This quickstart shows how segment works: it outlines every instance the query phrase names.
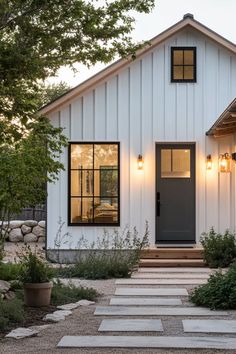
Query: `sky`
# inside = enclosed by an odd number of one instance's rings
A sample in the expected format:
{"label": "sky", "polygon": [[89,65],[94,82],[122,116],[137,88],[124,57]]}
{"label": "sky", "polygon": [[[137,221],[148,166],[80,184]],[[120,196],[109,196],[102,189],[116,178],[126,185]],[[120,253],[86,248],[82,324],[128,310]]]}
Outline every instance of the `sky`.
{"label": "sky", "polygon": [[[193,14],[195,19],[221,35],[232,42],[236,44],[236,28],[235,24],[236,4],[236,0],[155,0],[155,7],[151,14],[135,14],[134,16],[136,20],[135,29],[132,33],[132,37],[136,41],[148,40],[155,36],[182,19],[184,14],[189,13]],[[62,67],[59,71],[57,77],[49,78],[48,83],[56,83],[61,81],[65,81],[72,87],[79,84],[104,68],[105,64],[97,64],[97,65],[89,69],[81,65],[76,65],[79,70],[75,75],[68,67]]]}

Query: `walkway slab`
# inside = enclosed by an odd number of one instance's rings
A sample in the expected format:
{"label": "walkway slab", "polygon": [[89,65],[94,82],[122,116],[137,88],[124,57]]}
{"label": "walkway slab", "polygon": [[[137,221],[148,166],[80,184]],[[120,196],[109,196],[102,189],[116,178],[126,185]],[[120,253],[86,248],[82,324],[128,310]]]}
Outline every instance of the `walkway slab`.
{"label": "walkway slab", "polygon": [[103,320],[98,330],[99,331],[117,331],[121,332],[125,331],[132,332],[147,332],[151,331],[158,332],[163,331],[163,328],[161,320],[147,319],[117,319],[115,320],[109,319],[107,320]]}
{"label": "walkway slab", "polygon": [[209,278],[209,274],[205,273],[193,273],[193,274],[189,272],[190,273],[154,273],[136,272],[130,277],[133,279],[193,279],[191,278],[198,279],[207,279]]}
{"label": "walkway slab", "polygon": [[117,280],[116,280],[115,284],[122,285],[181,285],[200,284],[205,284],[207,281],[207,279],[119,279]]}
{"label": "walkway slab", "polygon": [[184,332],[215,333],[236,333],[236,321],[234,320],[183,320],[182,323],[183,321]]}
{"label": "walkway slab", "polygon": [[117,288],[115,292],[115,295],[124,296],[188,296],[188,291],[184,288],[155,288],[157,289],[149,288]]}
{"label": "walkway slab", "polygon": [[210,273],[217,269],[212,269],[205,267],[163,267],[140,267],[139,269],[138,267],[138,272],[159,273],[190,273]]}
{"label": "walkway slab", "polygon": [[157,336],[105,336],[101,335],[99,336],[64,336],[60,341],[56,347],[75,348],[144,348],[179,348],[196,349],[194,348],[203,349],[215,349],[236,350],[236,338],[205,337],[185,337]]}
{"label": "walkway slab", "polygon": [[195,307],[144,307],[138,306],[140,307],[118,306],[98,306],[95,310],[94,315],[105,316],[152,316],[150,315],[157,316],[215,316],[227,316],[229,312],[223,311],[212,311],[205,308]]}
{"label": "walkway slab", "polygon": [[146,306],[159,306],[157,305],[164,306],[169,306],[182,305],[182,303],[181,299],[173,298],[140,298],[136,297],[132,298],[116,297],[115,298],[111,298],[110,303],[110,305],[129,306],[137,305]]}

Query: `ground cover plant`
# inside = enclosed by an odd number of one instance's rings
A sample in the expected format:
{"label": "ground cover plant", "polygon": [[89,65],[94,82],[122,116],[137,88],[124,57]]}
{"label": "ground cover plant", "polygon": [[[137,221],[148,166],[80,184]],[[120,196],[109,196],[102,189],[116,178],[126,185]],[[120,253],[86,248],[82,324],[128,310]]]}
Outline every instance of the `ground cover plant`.
{"label": "ground cover plant", "polygon": [[[148,223],[146,223],[145,232],[142,238],[139,237],[135,227],[132,232],[127,228],[120,234],[116,229],[112,234],[105,230],[102,239],[98,239],[97,242],[90,244],[83,238],[81,238],[78,244],[76,262],[74,265],[64,268],[60,268],[58,271],[58,276],[65,277],[82,277],[88,279],[102,279],[115,278],[130,277],[139,260],[141,252],[144,248],[148,246],[148,240],[149,232]],[[80,252],[82,248],[84,252]]]}
{"label": "ground cover plant", "polygon": [[0,297],[0,331],[5,329],[7,328],[13,323],[15,324],[22,323],[24,319],[24,310],[23,303],[20,299],[4,300],[3,301]]}
{"label": "ground cover plant", "polygon": [[207,307],[213,310],[220,309],[236,309],[236,262],[234,262],[226,273],[224,273],[220,270],[211,275],[207,283],[199,286],[193,290],[190,296],[190,301],[191,301],[198,306],[202,306]]}
{"label": "ground cover plant", "polygon": [[19,264],[13,263],[1,263],[0,261],[0,279],[2,280],[9,281],[18,279],[20,272],[20,268],[21,268]]}
{"label": "ground cover plant", "polygon": [[212,227],[210,231],[211,232],[202,234],[200,241],[203,247],[203,257],[205,262],[208,266],[212,268],[225,267],[229,266],[236,258],[236,253],[235,234],[230,233],[227,229],[224,234],[216,233]]}

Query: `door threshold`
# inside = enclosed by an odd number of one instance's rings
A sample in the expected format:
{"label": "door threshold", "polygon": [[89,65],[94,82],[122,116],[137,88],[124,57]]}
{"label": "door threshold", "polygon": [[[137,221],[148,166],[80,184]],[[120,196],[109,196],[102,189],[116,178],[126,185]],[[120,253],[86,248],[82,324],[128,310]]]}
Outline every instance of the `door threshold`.
{"label": "door threshold", "polygon": [[158,248],[194,248],[196,247],[196,243],[186,244],[188,243],[158,243],[160,244],[155,244],[155,247]]}

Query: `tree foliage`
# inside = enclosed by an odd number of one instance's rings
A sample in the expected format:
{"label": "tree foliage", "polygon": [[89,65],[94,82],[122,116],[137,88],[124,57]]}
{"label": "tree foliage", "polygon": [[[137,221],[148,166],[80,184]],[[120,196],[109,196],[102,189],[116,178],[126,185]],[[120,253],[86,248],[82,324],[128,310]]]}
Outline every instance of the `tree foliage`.
{"label": "tree foliage", "polygon": [[41,88],[40,98],[40,102],[39,103],[40,107],[49,103],[55,100],[72,88],[65,82],[63,81],[58,82],[60,83],[47,84],[43,84]]}

